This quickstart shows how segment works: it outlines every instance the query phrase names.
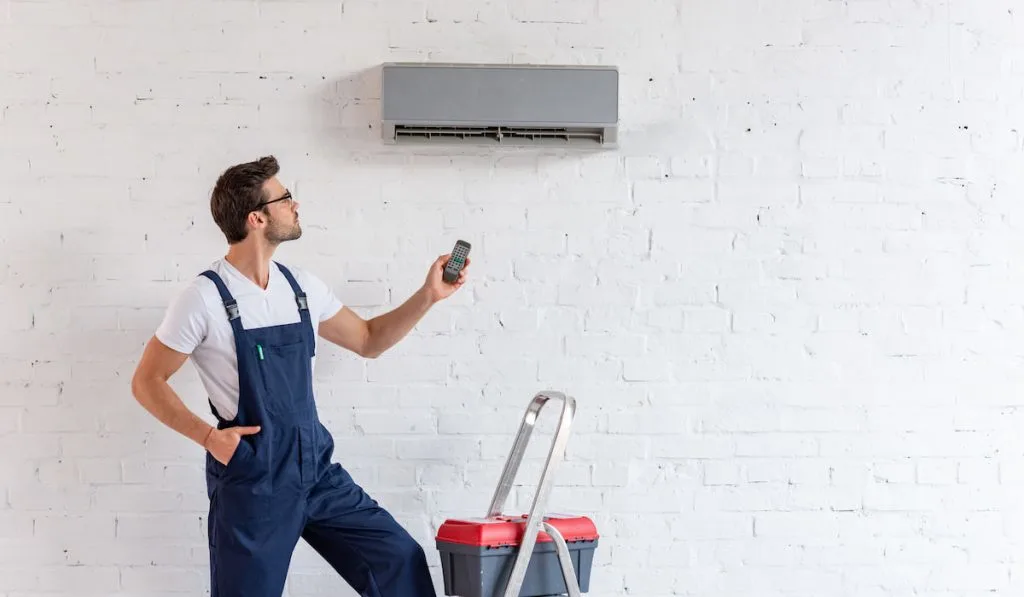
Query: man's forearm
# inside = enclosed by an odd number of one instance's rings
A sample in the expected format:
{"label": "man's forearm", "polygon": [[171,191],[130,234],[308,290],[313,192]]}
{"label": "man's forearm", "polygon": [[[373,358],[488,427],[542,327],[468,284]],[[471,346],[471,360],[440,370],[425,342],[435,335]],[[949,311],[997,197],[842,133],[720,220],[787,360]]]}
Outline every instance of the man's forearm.
{"label": "man's forearm", "polygon": [[396,309],[371,319],[367,323],[369,332],[364,356],[372,358],[377,356],[389,349],[405,336],[428,311],[434,303],[429,297],[425,289],[421,288]]}
{"label": "man's forearm", "polygon": [[201,447],[213,426],[194,414],[183,402],[165,380],[154,378],[136,381],[133,385],[132,390],[138,402],[157,419],[172,429],[196,442]]}

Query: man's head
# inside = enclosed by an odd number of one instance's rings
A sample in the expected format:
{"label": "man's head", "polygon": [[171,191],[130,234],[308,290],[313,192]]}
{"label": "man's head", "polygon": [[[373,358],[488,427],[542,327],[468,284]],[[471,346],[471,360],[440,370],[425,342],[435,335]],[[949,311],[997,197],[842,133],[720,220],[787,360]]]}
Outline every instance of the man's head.
{"label": "man's head", "polygon": [[239,243],[255,234],[259,235],[271,244],[276,245],[282,242],[299,238],[302,233],[297,214],[298,203],[291,199],[290,193],[276,177],[280,165],[272,155],[252,162],[243,163],[230,167],[218,178],[211,196],[211,210],[213,218],[224,234],[229,244]]}

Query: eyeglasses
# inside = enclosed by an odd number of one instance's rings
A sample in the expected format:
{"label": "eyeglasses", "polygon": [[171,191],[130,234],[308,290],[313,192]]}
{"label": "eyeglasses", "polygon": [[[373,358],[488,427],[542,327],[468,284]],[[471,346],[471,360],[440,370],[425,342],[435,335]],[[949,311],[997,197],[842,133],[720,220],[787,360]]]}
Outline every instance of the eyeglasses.
{"label": "eyeglasses", "polygon": [[254,207],[254,210],[259,209],[267,205],[281,201],[286,201],[292,202],[293,200],[290,191],[286,191],[284,195],[276,199],[271,200],[262,202],[258,204]]}

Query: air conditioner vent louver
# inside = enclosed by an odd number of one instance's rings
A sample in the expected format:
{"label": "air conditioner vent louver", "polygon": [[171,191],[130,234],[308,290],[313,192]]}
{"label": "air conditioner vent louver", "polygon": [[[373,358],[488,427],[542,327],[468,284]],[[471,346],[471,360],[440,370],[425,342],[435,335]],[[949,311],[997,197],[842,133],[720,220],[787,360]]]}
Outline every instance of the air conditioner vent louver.
{"label": "air conditioner vent louver", "polygon": [[471,140],[501,144],[544,144],[561,145],[580,142],[587,142],[599,145],[604,143],[604,131],[600,129],[586,128],[542,127],[474,126],[431,126],[395,125],[395,137],[402,140],[427,142],[432,141],[467,141]]}
{"label": "air conditioner vent louver", "polygon": [[557,145],[577,147],[614,147],[617,142],[618,116],[618,71],[615,67],[592,66],[503,65],[478,64],[388,63],[383,66],[381,96],[382,138],[387,143],[448,143],[506,145]]}

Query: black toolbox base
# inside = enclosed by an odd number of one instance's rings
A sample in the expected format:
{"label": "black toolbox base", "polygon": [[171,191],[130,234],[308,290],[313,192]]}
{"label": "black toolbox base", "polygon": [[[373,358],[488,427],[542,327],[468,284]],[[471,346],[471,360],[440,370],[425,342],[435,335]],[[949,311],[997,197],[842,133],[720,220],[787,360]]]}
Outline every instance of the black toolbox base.
{"label": "black toolbox base", "polygon": [[[445,595],[456,597],[501,597],[511,574],[518,548],[513,546],[492,548],[472,546],[438,541],[437,546],[441,557]],[[530,560],[519,597],[547,597],[567,594],[567,589],[559,562],[555,545],[549,542],[535,544],[533,556]],[[589,591],[590,574],[597,540],[567,542],[573,567],[581,592],[585,593]]]}

